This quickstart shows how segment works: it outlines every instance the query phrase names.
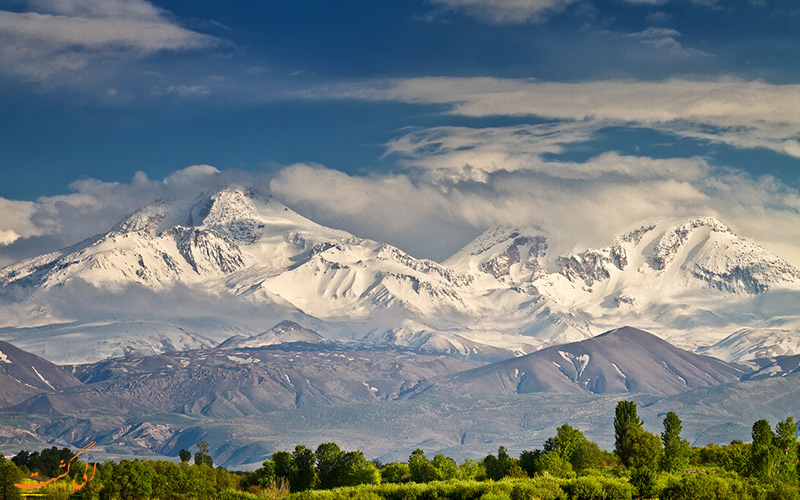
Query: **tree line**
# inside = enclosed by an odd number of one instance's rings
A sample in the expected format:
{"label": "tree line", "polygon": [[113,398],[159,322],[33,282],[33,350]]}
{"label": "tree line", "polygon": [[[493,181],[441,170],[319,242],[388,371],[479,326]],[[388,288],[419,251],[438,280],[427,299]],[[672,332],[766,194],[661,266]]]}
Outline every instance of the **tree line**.
{"label": "tree line", "polygon": [[[69,483],[85,471],[87,465],[77,460],[70,476],[38,490],[47,498],[73,497],[94,500],[203,499],[242,500],[291,497],[300,499],[367,498],[454,498],[484,500],[495,498],[611,499],[658,498],[662,500],[717,499],[800,500],[800,448],[797,441],[798,426],[790,416],[772,428],[767,420],[758,420],[752,426],[752,442],[733,441],[728,444],[693,447],[681,436],[682,422],[675,412],[666,413],[660,435],[647,432],[633,401],[619,401],[614,412],[614,452],[604,451],[577,429],[565,423],[539,449],[525,450],[513,458],[504,446],[478,460],[468,458],[460,463],[440,453],[429,458],[421,448],[412,451],[406,462],[383,463],[368,460],[361,451],[345,451],[333,442],[321,443],[315,450],[299,444],[293,451],[276,451],[253,472],[230,472],[214,465],[206,441],[200,441],[194,454],[184,449],[179,452],[180,462],[141,460],[108,461],[98,466],[95,477],[77,490]],[[60,464],[74,458],[70,449],[54,447],[37,452],[22,451],[9,461],[0,457],[0,499],[15,499],[21,494],[13,484],[34,473],[40,478],[56,477]]]}

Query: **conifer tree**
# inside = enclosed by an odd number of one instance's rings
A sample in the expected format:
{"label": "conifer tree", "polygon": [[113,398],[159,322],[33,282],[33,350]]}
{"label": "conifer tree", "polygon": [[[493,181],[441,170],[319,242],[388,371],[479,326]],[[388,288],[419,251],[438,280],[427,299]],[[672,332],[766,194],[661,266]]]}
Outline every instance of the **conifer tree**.
{"label": "conifer tree", "polygon": [[669,412],[666,416],[663,422],[664,430],[661,435],[664,451],[661,461],[661,469],[668,472],[672,472],[682,470],[688,465],[690,449],[690,443],[685,439],[681,438],[682,422],[675,412]]}

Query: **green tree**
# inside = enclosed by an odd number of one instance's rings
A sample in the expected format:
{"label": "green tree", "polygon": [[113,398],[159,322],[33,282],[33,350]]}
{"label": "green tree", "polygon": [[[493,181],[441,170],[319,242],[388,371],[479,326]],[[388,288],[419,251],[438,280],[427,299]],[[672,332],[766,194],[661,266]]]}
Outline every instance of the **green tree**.
{"label": "green tree", "polygon": [[776,473],[781,480],[793,482],[797,479],[798,457],[798,449],[797,436],[798,427],[792,416],[776,424],[773,442],[778,459],[777,469]]}
{"label": "green tree", "polygon": [[730,444],[723,447],[716,462],[720,464],[725,470],[735,472],[741,476],[746,476],[751,475],[751,457],[750,446],[745,444],[739,440],[733,440]]}
{"label": "green tree", "polygon": [[272,454],[272,459],[274,466],[275,475],[277,479],[285,479],[286,481],[290,481],[294,474],[293,467],[293,461],[292,456],[290,453],[283,451],[277,451]]}
{"label": "green tree", "polygon": [[750,468],[753,475],[762,480],[769,480],[775,475],[779,459],[778,450],[773,444],[774,434],[767,420],[762,419],[755,422],[752,429],[752,437],[753,441],[751,449],[751,453]]}
{"label": "green tree", "polygon": [[615,447],[614,451],[624,465],[629,465],[626,463],[629,459],[629,451],[624,448],[623,443],[625,437],[631,428],[642,427],[644,422],[638,417],[636,403],[632,401],[623,400],[618,402],[615,411],[614,425],[615,435]]}
{"label": "green tree", "polygon": [[157,461],[152,464],[155,474],[152,484],[152,497],[161,500],[182,500],[187,495],[183,490],[188,481],[185,467],[189,464],[186,462],[176,463],[168,461]]}
{"label": "green tree", "polygon": [[451,458],[440,453],[435,455],[431,463],[435,471],[435,476],[436,480],[449,480],[458,478],[460,473],[457,463]]}
{"label": "green tree", "polygon": [[486,456],[482,461],[486,472],[486,477],[497,481],[509,475],[510,469],[515,466],[519,466],[519,460],[509,456],[505,447],[500,446],[498,450],[497,458],[490,454]]}
{"label": "green tree", "polygon": [[649,468],[641,468],[632,470],[629,482],[636,489],[639,498],[652,498],[656,496],[657,492],[657,475],[653,469]]}
{"label": "green tree", "polygon": [[691,448],[689,442],[681,437],[682,422],[675,412],[669,412],[664,419],[663,424],[664,430],[661,434],[664,452],[662,456],[660,466],[662,471],[673,472],[683,470],[688,465]]}
{"label": "green tree", "polygon": [[423,450],[417,447],[412,453],[409,458],[408,463],[410,473],[412,481],[419,483],[425,483],[435,480],[436,476],[436,472],[431,461],[427,459]]}
{"label": "green tree", "polygon": [[194,461],[195,465],[206,465],[213,468],[213,460],[209,454],[209,445],[206,441],[202,440],[197,443],[197,446],[199,451],[195,453],[194,457]]}
{"label": "green tree", "polygon": [[653,468],[657,467],[661,452],[662,443],[660,439],[657,435],[647,432],[640,426],[630,426],[623,437],[620,447],[622,454],[620,458],[624,465],[628,467],[643,468]]}
{"label": "green tree", "polygon": [[21,498],[20,491],[14,484],[19,482],[22,479],[23,475],[19,468],[12,462],[5,459],[1,453],[0,455],[0,497],[4,500],[16,500]]}
{"label": "green tree", "polygon": [[273,488],[277,483],[277,479],[274,462],[268,459],[263,462],[261,467],[254,472],[254,482],[261,488]]}
{"label": "green tree", "polygon": [[565,478],[574,477],[574,473],[571,464],[557,453],[549,452],[550,453],[545,452],[539,456],[536,462],[536,472],[542,474],[549,474],[558,477]]}
{"label": "green tree", "polygon": [[291,492],[303,491],[314,488],[317,480],[316,469],[316,457],[313,451],[301,445],[297,445],[292,455],[292,467],[293,475],[289,478]]}
{"label": "green tree", "polygon": [[339,446],[334,443],[321,443],[316,450],[316,467],[319,480],[319,487],[323,489],[329,489],[341,485],[340,480],[344,472],[342,459],[343,453]]}
{"label": "green tree", "polygon": [[544,452],[538,449],[533,450],[523,450],[519,457],[519,464],[529,477],[534,477],[534,475],[541,472],[538,465],[539,458]]}
{"label": "green tree", "polygon": [[141,461],[123,460],[113,468],[112,481],[119,487],[118,492],[120,500],[146,500],[151,497],[153,488],[153,480],[155,476],[155,471]]}
{"label": "green tree", "polygon": [[797,435],[798,427],[792,416],[787,418],[776,425],[774,439],[775,446],[784,452],[793,451],[797,444]]}
{"label": "green tree", "polygon": [[381,477],[379,471],[373,463],[367,460],[361,451],[344,452],[341,456],[341,466],[342,474],[338,484],[341,486],[355,486],[365,484],[379,484]]}
{"label": "green tree", "polygon": [[601,452],[597,444],[588,440],[581,431],[565,423],[557,429],[557,434],[546,441],[544,445],[544,451],[557,453],[564,459],[569,462],[574,470],[579,471],[596,465],[599,461]]}
{"label": "green tree", "polygon": [[393,462],[384,466],[380,471],[382,482],[387,483],[400,483],[411,476],[409,467],[407,463],[399,462]]}
{"label": "green tree", "polygon": [[576,471],[580,471],[598,466],[603,458],[603,452],[596,443],[587,439],[584,439],[572,455],[570,462]]}
{"label": "green tree", "polygon": [[465,458],[463,462],[459,466],[460,472],[460,476],[464,479],[475,479],[477,472],[478,474],[479,467],[475,460],[471,458]]}
{"label": "green tree", "polygon": [[581,431],[565,423],[557,429],[556,436],[547,439],[543,447],[545,452],[549,452],[553,451],[558,453],[564,458],[569,461],[580,445],[582,441],[586,439]]}
{"label": "green tree", "polygon": [[184,470],[186,475],[185,494],[185,498],[190,499],[199,499],[214,498],[217,483],[215,470],[209,467],[201,466],[191,466],[188,464],[182,463],[178,465]]}
{"label": "green tree", "polygon": [[191,458],[192,457],[191,452],[185,449],[181,449],[179,452],[179,457],[182,463],[183,462],[188,462]]}

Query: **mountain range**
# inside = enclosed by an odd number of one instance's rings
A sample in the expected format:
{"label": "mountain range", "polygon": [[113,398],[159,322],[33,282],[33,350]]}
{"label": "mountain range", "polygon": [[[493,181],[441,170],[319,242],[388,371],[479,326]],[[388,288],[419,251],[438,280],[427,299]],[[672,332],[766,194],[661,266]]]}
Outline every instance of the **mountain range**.
{"label": "mountain range", "polygon": [[252,337],[287,319],[329,338],[496,360],[529,353],[551,345],[585,339],[625,324],[636,325],[689,350],[703,349],[731,362],[761,354],[791,355],[800,353],[800,271],[755,243],[740,238],[723,223],[711,217],[651,220],[611,240],[608,247],[559,256],[548,256],[548,237],[539,228],[492,227],[442,263],[413,257],[395,247],[313,223],[259,190],[232,185],[188,202],[163,200],[146,205],[109,230],[66,249],[18,262],[0,270],[0,337],[56,363],[82,363],[130,354],[162,353],[215,346],[233,336]]}
{"label": "mountain range", "polygon": [[[415,447],[473,457],[493,451],[499,443],[516,449],[536,447],[563,421],[568,421],[607,448],[611,446],[613,405],[618,399],[636,399],[654,426],[670,404],[693,417],[686,424],[690,440],[726,440],[746,437],[753,408],[759,408],[762,417],[772,418],[790,410],[800,392],[797,383],[797,358],[760,359],[761,368],[731,363],[679,349],[645,331],[625,326],[586,340],[547,348],[524,356],[491,363],[466,357],[399,348],[388,349],[360,342],[321,340],[295,323],[284,322],[263,337],[272,340],[281,335],[288,341],[251,347],[217,347],[146,356],[132,355],[87,364],[58,366],[4,343],[2,368],[29,392],[3,395],[0,406],[0,449],[7,453],[51,444],[81,446],[95,440],[100,456],[172,456],[202,439],[209,442],[216,461],[227,466],[252,468],[275,450],[333,440],[383,459],[403,459]],[[292,341],[291,335],[313,339]]]}
{"label": "mountain range", "polygon": [[783,418],[796,409],[800,348],[800,271],[713,217],[648,220],[609,240],[608,247],[550,256],[547,234],[537,227],[491,227],[442,263],[416,258],[395,247],[316,224],[256,188],[231,186],[187,200],[162,200],[147,204],[107,231],[65,249],[17,262],[0,270],[0,451],[51,446],[83,446],[94,439],[101,458],[169,456],[203,439],[211,443],[214,459],[225,466],[252,468],[275,450],[330,441],[387,460],[405,459],[416,446],[457,457],[480,456],[504,444],[512,451],[537,447],[567,420],[607,449],[615,401],[635,399],[652,427],[668,411],[678,409],[692,419],[684,425],[694,443],[748,438],[750,422],[758,418]]}

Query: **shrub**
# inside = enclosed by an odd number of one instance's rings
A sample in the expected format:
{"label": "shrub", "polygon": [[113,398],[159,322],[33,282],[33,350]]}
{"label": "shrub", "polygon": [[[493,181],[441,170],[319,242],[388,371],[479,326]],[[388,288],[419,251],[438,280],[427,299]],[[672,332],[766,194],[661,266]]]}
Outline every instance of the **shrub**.
{"label": "shrub", "polygon": [[571,499],[578,500],[601,500],[605,498],[605,494],[602,483],[600,482],[598,478],[590,476],[584,476],[571,481],[565,486],[565,489]]}
{"label": "shrub", "polygon": [[749,493],[746,485],[736,476],[721,476],[699,473],[701,474],[688,474],[682,477],[679,481],[668,486],[661,492],[660,499],[665,500],[748,500],[753,497]]}
{"label": "shrub", "polygon": [[500,491],[491,491],[483,494],[480,498],[480,500],[511,500],[511,496],[508,493]]}
{"label": "shrub", "polygon": [[800,493],[797,487],[793,485],[782,482],[776,482],[766,496],[766,500],[800,500]]}
{"label": "shrub", "polygon": [[258,496],[254,494],[236,490],[232,489],[227,489],[222,491],[217,495],[216,500],[258,500]]}
{"label": "shrub", "polygon": [[608,500],[629,500],[633,497],[634,487],[629,483],[623,480],[607,477],[600,477],[599,480],[603,487],[605,494],[605,498]]}
{"label": "shrub", "polygon": [[654,498],[657,494],[657,474],[652,469],[646,468],[641,468],[631,471],[630,484],[636,489],[638,498]]}

